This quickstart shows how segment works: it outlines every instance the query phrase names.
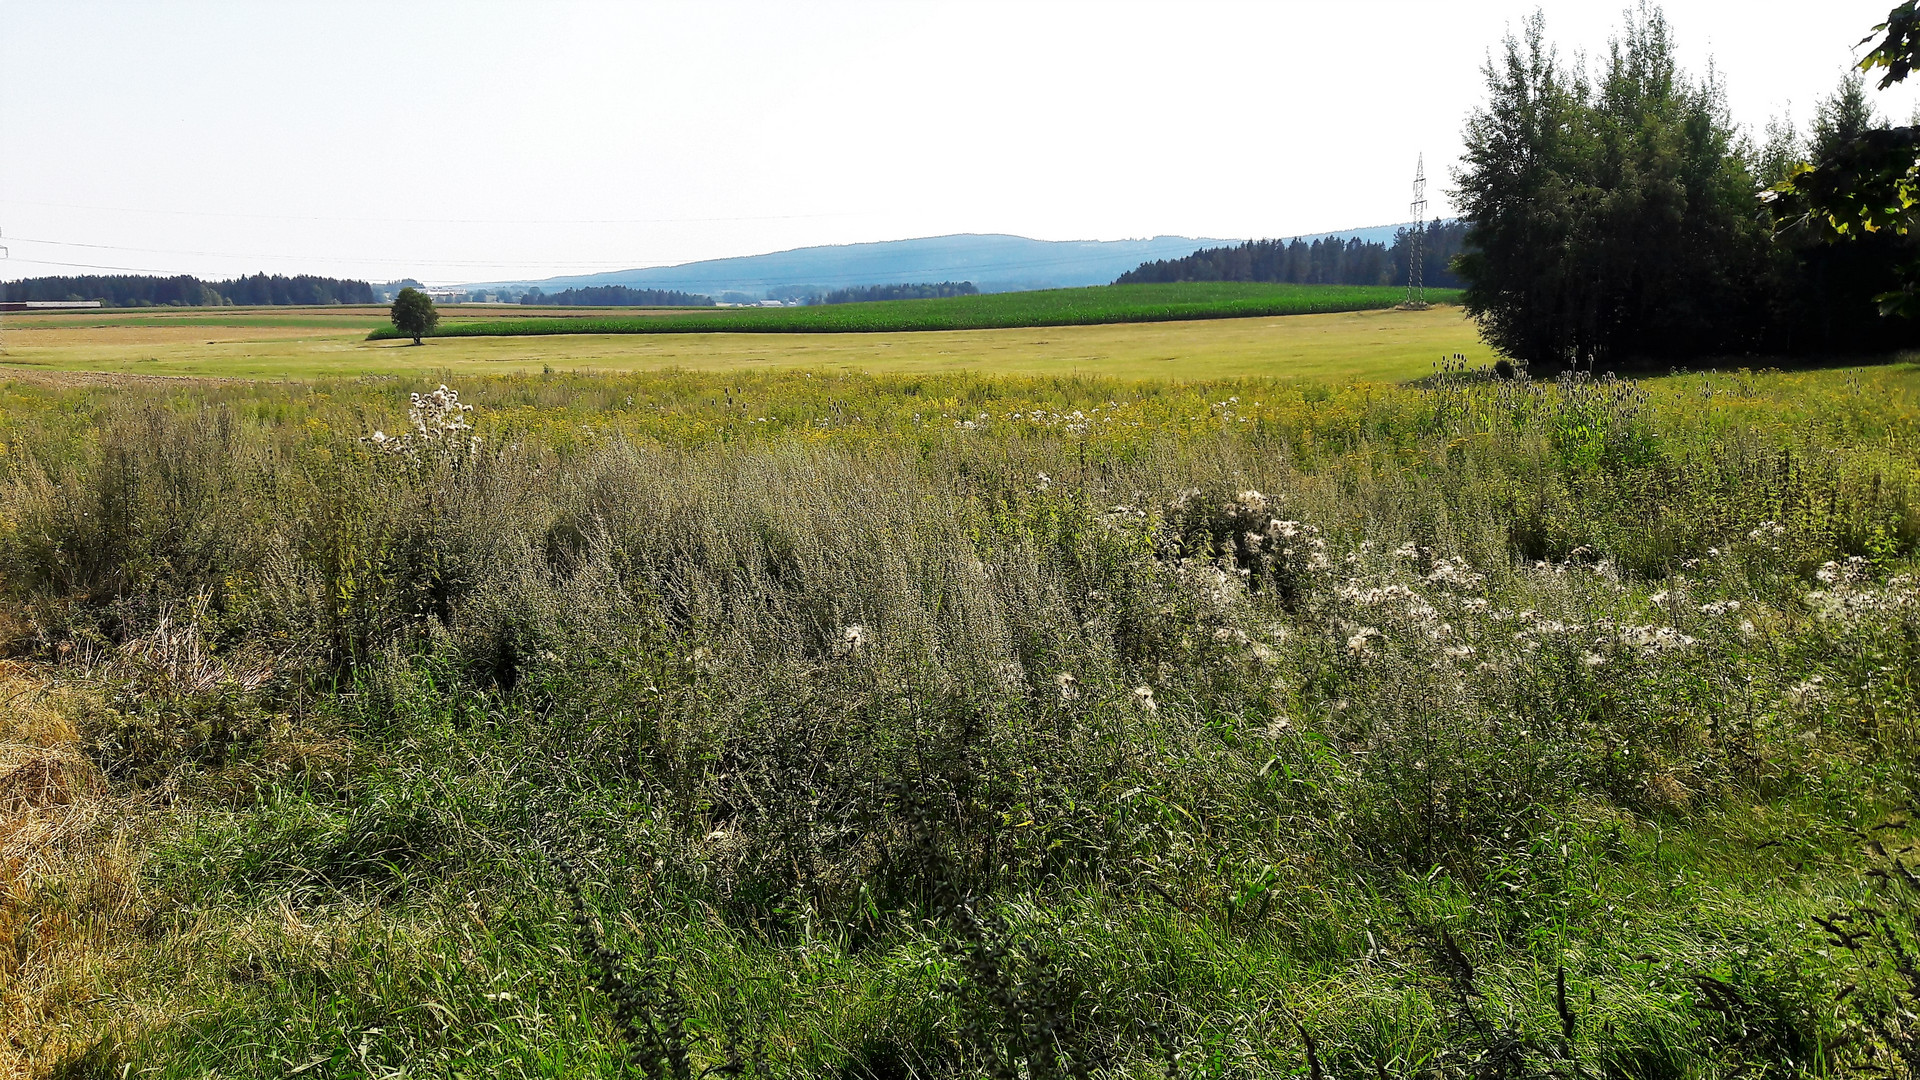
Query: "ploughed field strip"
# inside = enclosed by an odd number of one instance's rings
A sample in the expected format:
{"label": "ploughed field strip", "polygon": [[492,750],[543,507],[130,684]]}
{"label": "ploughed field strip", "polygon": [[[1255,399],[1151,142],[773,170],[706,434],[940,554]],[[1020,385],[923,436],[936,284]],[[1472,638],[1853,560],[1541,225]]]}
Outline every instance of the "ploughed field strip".
{"label": "ploughed field strip", "polygon": [[1412,385],[760,371],[462,377],[454,391],[400,377],[308,382],[0,382],[0,621],[11,655],[0,682],[0,1068],[83,1076],[640,1075],[1704,1076],[1896,1067],[1914,1013],[1916,649],[1920,649],[1920,374],[1888,366],[1536,384],[1451,365]]}

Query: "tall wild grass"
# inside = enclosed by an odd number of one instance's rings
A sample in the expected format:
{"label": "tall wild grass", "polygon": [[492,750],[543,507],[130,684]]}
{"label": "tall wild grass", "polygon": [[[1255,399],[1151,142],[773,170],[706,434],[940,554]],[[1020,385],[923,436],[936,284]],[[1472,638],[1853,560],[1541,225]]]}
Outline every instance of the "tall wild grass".
{"label": "tall wild grass", "polygon": [[[68,1074],[484,1073],[942,1075],[1707,1075],[1910,1067],[1912,1040],[1913,671],[1920,640],[1920,419],[1910,370],[1512,383],[1450,365],[1415,387],[775,376],[497,379],[413,399],[395,382],[148,389],[7,388],[0,554],[17,653],[83,690],[71,708],[78,751],[152,831],[137,858],[139,948],[73,978],[113,982],[114,995],[15,1002],[15,1013],[90,1033],[62,1051]],[[86,917],[70,872],[15,875],[13,920]],[[54,963],[64,937],[18,933],[8,965]]]}

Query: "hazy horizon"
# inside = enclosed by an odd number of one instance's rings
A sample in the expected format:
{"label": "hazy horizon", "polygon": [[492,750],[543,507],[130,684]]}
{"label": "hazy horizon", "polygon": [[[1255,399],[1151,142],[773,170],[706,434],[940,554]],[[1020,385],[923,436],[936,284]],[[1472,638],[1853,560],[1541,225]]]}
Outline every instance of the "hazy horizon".
{"label": "hazy horizon", "polygon": [[[271,6],[208,2],[148,5],[0,3],[0,142],[9,152],[0,180],[0,278],[149,271],[221,278],[260,271],[438,283],[548,278],[836,245],[970,233],[1001,233],[1047,240],[1284,237],[1404,222],[1416,155],[1425,154],[1434,217],[1452,212],[1446,191],[1466,113],[1483,98],[1482,59],[1535,5],[1477,0],[1452,4],[1089,4],[542,5],[475,4]],[[1753,133],[1787,110],[1803,126],[1891,0],[1846,0],[1819,8],[1682,0],[1664,5],[1690,71],[1719,73],[1735,119]],[[1549,35],[1565,52],[1602,50],[1623,5],[1544,3]],[[1883,113],[1906,118],[1916,95],[1906,88],[1873,97]]]}

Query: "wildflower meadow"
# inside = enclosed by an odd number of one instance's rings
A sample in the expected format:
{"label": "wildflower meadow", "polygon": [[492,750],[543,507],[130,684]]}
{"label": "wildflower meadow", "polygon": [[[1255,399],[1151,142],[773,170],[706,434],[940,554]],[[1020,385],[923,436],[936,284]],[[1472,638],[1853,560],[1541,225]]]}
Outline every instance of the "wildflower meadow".
{"label": "wildflower meadow", "polygon": [[18,379],[0,387],[0,625],[8,651],[0,718],[0,1060],[71,1076],[1585,1077],[1911,1075],[1920,1060],[1920,803],[1916,803],[1916,653],[1920,651],[1920,388],[1912,366],[1513,381],[1453,359],[1409,385],[766,373],[117,384]]}

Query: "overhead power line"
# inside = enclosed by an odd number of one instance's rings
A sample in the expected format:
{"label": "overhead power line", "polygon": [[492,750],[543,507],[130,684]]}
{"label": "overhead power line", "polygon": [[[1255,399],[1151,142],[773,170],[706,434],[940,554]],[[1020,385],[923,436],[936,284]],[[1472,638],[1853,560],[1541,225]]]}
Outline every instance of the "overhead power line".
{"label": "overhead power line", "polygon": [[332,263],[373,263],[412,266],[425,265],[446,266],[562,268],[586,266],[603,266],[615,269],[631,268],[631,261],[595,260],[575,260],[548,262],[525,260],[484,260],[406,259],[382,257],[349,257],[222,252],[185,249],[164,249],[15,237],[18,242],[82,249],[222,258]]}
{"label": "overhead power line", "polygon": [[798,214],[683,217],[561,219],[545,218],[512,219],[495,217],[477,218],[386,217],[350,215],[298,215],[121,207],[19,199],[0,197],[1,204],[149,215],[316,222],[328,223],[349,222],[384,224],[551,225],[667,224],[821,219],[871,216],[870,212],[843,212]]}
{"label": "overhead power line", "polygon": [[131,267],[125,266],[69,262],[30,258],[17,258],[9,261],[16,263],[28,263],[36,265],[78,269],[105,270],[165,276],[183,276],[183,272],[178,270]]}

